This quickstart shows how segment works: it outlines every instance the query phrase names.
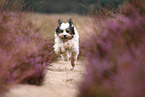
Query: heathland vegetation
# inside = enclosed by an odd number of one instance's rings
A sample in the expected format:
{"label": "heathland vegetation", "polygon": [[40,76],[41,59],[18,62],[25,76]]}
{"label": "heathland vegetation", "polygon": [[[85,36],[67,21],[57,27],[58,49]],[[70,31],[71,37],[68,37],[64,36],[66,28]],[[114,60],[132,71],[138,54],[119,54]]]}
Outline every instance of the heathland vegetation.
{"label": "heathland vegetation", "polygon": [[81,42],[82,50],[82,51],[85,56],[86,61],[87,59],[86,69],[87,67],[86,75],[84,76],[84,80],[80,86],[80,93],[78,97],[144,97],[145,95],[145,82],[144,84],[145,78],[145,66],[144,62],[145,54],[144,50],[145,48],[144,43],[145,45],[145,38],[144,40],[145,34],[145,1],[141,0],[127,0],[129,1],[123,4],[118,10],[119,12],[115,14],[110,12],[109,16],[106,14],[102,16],[98,17],[94,17],[94,21],[92,23],[93,31],[86,40]]}
{"label": "heathland vegetation", "polygon": [[[41,85],[45,79],[45,75],[48,67],[55,59],[56,61],[56,56],[53,51],[54,30],[57,25],[57,20],[60,18],[66,22],[68,18],[72,17],[75,25],[79,32],[80,36],[80,56],[83,56],[86,61],[85,68],[86,66],[86,72],[83,81],[79,84],[78,89],[79,92],[78,97],[144,97],[145,95],[145,67],[144,63],[145,55],[144,49],[145,39],[144,40],[145,34],[145,0],[127,0],[122,4],[123,0],[110,0],[114,2],[108,5],[109,0],[70,0],[69,2],[66,0],[45,0],[42,2],[39,0],[32,0],[29,3],[28,0],[7,0],[5,3],[5,0],[1,0],[0,3],[0,96],[9,89],[10,86],[19,83],[24,83],[37,85]],[[59,8],[59,13],[70,13],[74,12],[75,14],[38,14],[31,12],[26,12],[28,11],[54,13],[58,11]],[[83,14],[83,13],[87,14],[89,10],[91,14],[85,16],[77,15],[75,13]],[[68,2],[68,5],[71,4],[70,6],[64,6],[61,8],[60,4],[64,4],[64,2]],[[56,11],[55,5],[58,7]],[[49,6],[44,4],[50,4]],[[41,6],[38,7],[39,3]],[[113,7],[109,6],[112,5]]]}
{"label": "heathland vegetation", "polygon": [[4,9],[3,4],[0,9],[0,96],[10,87],[8,86],[19,83],[24,83],[40,85],[42,84],[46,71],[47,66],[51,63],[54,57],[53,47],[53,41],[49,40],[49,38],[45,40],[42,36],[41,29],[35,26],[32,22],[28,20],[25,13],[18,11],[11,11],[8,9]]}

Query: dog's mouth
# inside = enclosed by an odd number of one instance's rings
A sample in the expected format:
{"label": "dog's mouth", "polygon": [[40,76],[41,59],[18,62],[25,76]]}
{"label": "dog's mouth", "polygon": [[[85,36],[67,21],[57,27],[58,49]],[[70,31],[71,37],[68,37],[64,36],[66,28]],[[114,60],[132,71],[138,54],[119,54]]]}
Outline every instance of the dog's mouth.
{"label": "dog's mouth", "polygon": [[71,39],[68,38],[62,38],[63,41],[67,41]]}
{"label": "dog's mouth", "polygon": [[59,37],[64,41],[70,40],[74,37],[73,36],[69,37]]}

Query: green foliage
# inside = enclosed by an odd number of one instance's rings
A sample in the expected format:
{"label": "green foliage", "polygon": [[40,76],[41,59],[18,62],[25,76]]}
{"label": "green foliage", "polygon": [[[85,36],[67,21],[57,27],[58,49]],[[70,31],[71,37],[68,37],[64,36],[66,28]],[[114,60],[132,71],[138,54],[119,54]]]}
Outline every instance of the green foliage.
{"label": "green foliage", "polygon": [[21,4],[23,5],[22,8],[24,10],[28,10],[28,9],[35,12],[50,13],[73,13],[86,14],[90,12],[92,13],[92,12],[94,13],[101,8],[107,7],[108,8],[114,8],[116,9],[120,3],[121,5],[124,0],[6,0],[6,2],[10,2],[17,1]]}

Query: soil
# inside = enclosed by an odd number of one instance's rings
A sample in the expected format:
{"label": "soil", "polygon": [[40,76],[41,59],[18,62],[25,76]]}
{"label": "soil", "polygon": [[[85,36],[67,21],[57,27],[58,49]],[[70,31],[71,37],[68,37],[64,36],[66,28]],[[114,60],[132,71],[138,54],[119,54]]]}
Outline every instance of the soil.
{"label": "soil", "polygon": [[51,64],[52,65],[48,67],[48,71],[47,71],[45,79],[44,84],[40,86],[30,85],[17,85],[11,88],[9,92],[4,96],[6,97],[76,97],[78,93],[78,87],[83,77],[84,72],[85,74],[85,69],[81,61],[77,61],[77,63],[74,69],[75,70],[71,70],[71,68],[70,61],[64,61],[60,60],[60,61],[55,62]]}

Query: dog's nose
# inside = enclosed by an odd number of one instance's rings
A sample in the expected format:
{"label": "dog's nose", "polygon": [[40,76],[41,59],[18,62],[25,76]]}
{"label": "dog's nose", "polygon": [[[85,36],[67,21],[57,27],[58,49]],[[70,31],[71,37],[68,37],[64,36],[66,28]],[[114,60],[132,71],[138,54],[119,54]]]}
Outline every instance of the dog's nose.
{"label": "dog's nose", "polygon": [[68,35],[63,35],[65,37]]}

